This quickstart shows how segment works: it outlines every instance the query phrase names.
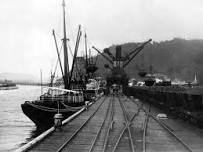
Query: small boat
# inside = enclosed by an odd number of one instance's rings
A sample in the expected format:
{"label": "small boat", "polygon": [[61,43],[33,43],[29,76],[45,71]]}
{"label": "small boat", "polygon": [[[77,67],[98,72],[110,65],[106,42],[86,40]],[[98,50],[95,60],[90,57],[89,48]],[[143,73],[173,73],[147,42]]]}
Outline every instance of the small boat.
{"label": "small boat", "polygon": [[6,80],[0,83],[0,90],[7,90],[18,89],[18,86],[14,83],[12,81]]}

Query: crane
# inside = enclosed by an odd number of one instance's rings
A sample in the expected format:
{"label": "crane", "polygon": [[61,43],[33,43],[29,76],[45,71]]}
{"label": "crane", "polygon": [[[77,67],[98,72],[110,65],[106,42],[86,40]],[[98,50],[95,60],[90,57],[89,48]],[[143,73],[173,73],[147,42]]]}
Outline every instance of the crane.
{"label": "crane", "polygon": [[108,88],[114,84],[117,84],[122,86],[124,94],[128,83],[128,76],[124,70],[135,57],[143,50],[146,45],[152,41],[152,39],[150,39],[143,43],[142,43],[137,47],[125,56],[122,56],[122,49],[121,45],[116,46],[116,52],[115,57],[109,50],[109,48],[105,48],[103,52],[104,52],[103,54],[100,50],[93,46],[92,48],[94,49],[103,57],[110,63],[110,66],[106,64],[105,63],[105,67],[110,69],[111,71],[110,75],[108,75],[106,79],[107,81],[107,86]]}

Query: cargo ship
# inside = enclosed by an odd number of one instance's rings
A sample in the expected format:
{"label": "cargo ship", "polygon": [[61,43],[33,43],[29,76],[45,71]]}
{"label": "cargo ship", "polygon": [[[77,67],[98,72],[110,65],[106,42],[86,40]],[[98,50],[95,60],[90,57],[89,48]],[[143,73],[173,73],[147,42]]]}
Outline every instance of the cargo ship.
{"label": "cargo ship", "polygon": [[[62,68],[62,65],[60,56],[54,30],[53,32],[58,58],[58,62],[60,66],[62,77],[60,87],[54,87],[54,83],[55,73],[51,75],[50,87],[48,87],[46,92],[41,95],[38,100],[30,101],[26,101],[21,105],[23,113],[31,120],[36,124],[37,128],[47,128],[57,124],[54,123],[54,118],[58,117],[63,120],[67,118],[82,108],[86,106],[88,102],[91,102],[95,100],[95,93],[98,87],[94,88],[90,88],[86,89],[86,85],[88,80],[87,73],[82,73],[78,69],[77,56],[78,48],[81,36],[81,27],[79,26],[75,48],[75,53],[74,51],[72,66],[71,70],[69,70],[68,54],[67,47],[66,25],[65,16],[65,1],[63,1],[63,39],[63,53],[64,55],[63,59],[64,63]],[[89,68],[88,61],[85,67],[86,69]],[[95,68],[92,72],[96,72]],[[93,66],[95,65],[90,65]],[[55,80],[58,81],[60,80]]]}

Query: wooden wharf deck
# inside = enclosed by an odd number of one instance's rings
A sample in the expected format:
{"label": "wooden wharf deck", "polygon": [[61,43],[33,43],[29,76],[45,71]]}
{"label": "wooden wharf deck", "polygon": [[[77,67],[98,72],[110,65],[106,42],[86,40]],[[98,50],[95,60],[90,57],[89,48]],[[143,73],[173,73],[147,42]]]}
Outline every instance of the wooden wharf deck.
{"label": "wooden wharf deck", "polygon": [[[74,152],[78,151],[97,152],[122,152],[129,151],[136,152],[134,151],[152,152],[165,151],[163,152],[172,151],[192,151],[199,152],[202,150],[201,147],[199,149],[190,144],[189,145],[187,141],[183,140],[190,137],[181,138],[181,135],[176,135],[177,132],[172,132],[174,131],[171,126],[167,128],[170,124],[168,124],[163,121],[156,119],[156,110],[152,108],[149,110],[149,105],[143,105],[140,101],[132,99],[122,95],[112,95],[108,96],[103,96],[90,107],[75,118],[60,128],[55,129],[54,131],[42,140],[28,149],[26,151],[37,152],[42,152],[51,151],[55,152],[66,151]],[[201,142],[197,143],[200,145]],[[203,139],[203,137],[199,139]]]}

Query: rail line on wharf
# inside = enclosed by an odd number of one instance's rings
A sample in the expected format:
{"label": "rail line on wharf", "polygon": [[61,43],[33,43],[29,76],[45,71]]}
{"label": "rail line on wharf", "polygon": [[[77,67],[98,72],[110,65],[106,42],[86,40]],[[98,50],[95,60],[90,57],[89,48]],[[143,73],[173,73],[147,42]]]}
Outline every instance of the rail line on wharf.
{"label": "rail line on wharf", "polygon": [[123,152],[128,151],[132,152],[139,151],[147,152],[148,151],[152,152],[171,151],[192,151],[190,147],[175,134],[171,128],[166,125],[161,121],[155,117],[151,106],[147,106],[138,101],[128,97],[122,94],[112,94],[108,96],[104,96],[93,104],[86,110],[66,124],[60,128],[58,128],[46,138],[35,145],[28,151],[35,151],[40,152],[53,151],[57,152],[66,151],[74,152],[78,151],[93,152]]}
{"label": "rail line on wharf", "polygon": [[[51,134],[43,140],[35,145],[30,149],[27,150],[31,151],[60,151],[64,150],[65,146],[67,146],[67,145],[79,132],[91,119],[98,111],[105,103],[106,99],[108,102],[107,97],[102,97],[102,98],[95,102],[92,106],[77,117],[65,125],[60,128],[58,128]],[[93,127],[92,129],[94,129]]]}
{"label": "rail line on wharf", "polygon": [[[61,152],[65,147],[66,145],[67,147],[68,143],[70,143],[85,126],[86,125],[88,125],[88,123],[91,119],[92,118],[93,118],[100,109],[100,108],[104,103],[105,99],[104,98],[103,102],[101,102],[97,109],[93,112],[89,118],[76,130],[69,139],[65,141],[63,145],[59,147],[59,150],[58,148],[57,152]],[[103,119],[101,127],[100,125],[99,127],[99,131],[97,133],[93,143],[92,144],[90,148],[90,152],[95,142],[96,137],[97,139],[98,133],[99,133],[101,129],[106,118],[107,114],[106,115],[104,119]],[[109,110],[109,106],[108,104],[108,108]],[[107,112],[108,114],[108,109]]]}
{"label": "rail line on wharf", "polygon": [[119,96],[118,95],[118,100],[122,110],[125,122],[125,125],[120,134],[119,138],[117,140],[115,145],[114,146],[113,150],[112,150],[113,152],[116,151],[117,147],[118,149],[118,145],[123,135],[126,130],[128,131],[128,134],[130,142],[130,147],[132,152],[136,151],[134,150],[134,146],[135,147],[133,142],[132,135],[130,128],[131,123],[137,114],[137,113],[134,114],[130,120],[129,115],[126,110],[124,103],[122,103]]}
{"label": "rail line on wharf", "polygon": [[113,94],[108,97],[103,97],[98,101],[95,102],[89,109],[85,111],[69,122],[66,125],[56,129],[56,130],[44,139],[29,149],[29,151],[54,151],[58,152],[65,151],[88,151],[86,152],[99,151],[103,152],[110,151],[135,151],[134,149],[135,145],[134,144],[130,127],[133,120],[137,114],[138,110],[135,105],[132,109],[132,106],[126,105],[131,108],[131,115],[127,111],[126,106],[122,96]]}
{"label": "rail line on wharf", "polygon": [[[143,152],[152,151],[157,151],[155,152],[162,151],[176,151],[180,152],[182,151],[191,152],[193,151],[188,144],[187,144],[173,132],[174,131],[170,128],[164,123],[158,119],[152,114],[150,113],[151,105],[147,105],[147,108],[143,108],[143,104],[141,105],[140,105],[131,99],[130,100],[132,101],[138,106],[145,112],[145,119],[143,127]],[[147,142],[147,140],[147,133],[149,137],[150,133],[152,138],[152,134],[156,134],[156,132],[158,136],[159,134],[161,138],[161,140],[157,138],[159,138],[157,135],[156,143],[151,143],[151,146],[147,146],[147,144],[150,140],[153,141],[150,137]],[[163,139],[161,136],[162,132],[166,132],[170,135],[168,137],[165,133],[164,137],[165,136]],[[149,130],[148,132],[148,127],[149,127],[152,126],[154,127],[151,127],[151,134]],[[154,129],[159,130],[159,132],[154,131]],[[157,145],[158,144],[160,146],[155,146],[153,145]],[[159,141],[160,141],[162,142],[158,143]],[[167,146],[163,146],[164,144]],[[157,125],[158,123],[158,127]],[[161,145],[162,143],[163,145]],[[167,138],[169,139],[166,139]]]}

